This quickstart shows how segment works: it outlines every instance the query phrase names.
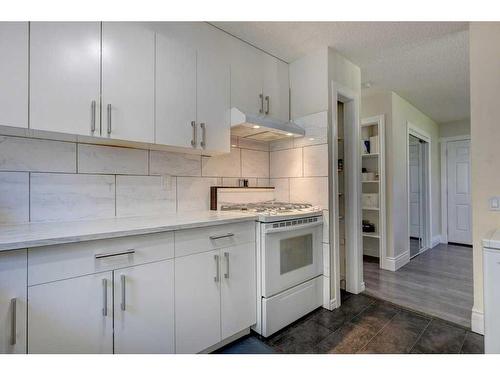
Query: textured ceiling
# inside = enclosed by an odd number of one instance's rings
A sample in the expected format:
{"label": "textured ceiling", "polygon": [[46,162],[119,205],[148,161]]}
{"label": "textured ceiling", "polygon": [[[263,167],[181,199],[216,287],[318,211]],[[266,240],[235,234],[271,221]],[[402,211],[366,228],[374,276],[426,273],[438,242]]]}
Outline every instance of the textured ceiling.
{"label": "textured ceiling", "polygon": [[313,50],[326,46],[333,47],[360,67],[362,71],[362,82],[371,82],[372,88],[363,90],[363,95],[369,95],[381,91],[390,90],[394,91],[439,123],[452,121],[469,117],[469,105],[468,24],[464,22],[213,22],[214,25],[290,63]]}

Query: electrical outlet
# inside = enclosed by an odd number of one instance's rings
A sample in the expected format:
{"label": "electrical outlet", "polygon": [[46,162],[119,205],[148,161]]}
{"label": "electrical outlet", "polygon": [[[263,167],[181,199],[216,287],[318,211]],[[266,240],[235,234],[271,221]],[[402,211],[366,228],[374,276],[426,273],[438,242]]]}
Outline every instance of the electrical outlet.
{"label": "electrical outlet", "polygon": [[489,207],[490,211],[500,211],[500,197],[496,196],[497,197],[491,197],[489,200]]}

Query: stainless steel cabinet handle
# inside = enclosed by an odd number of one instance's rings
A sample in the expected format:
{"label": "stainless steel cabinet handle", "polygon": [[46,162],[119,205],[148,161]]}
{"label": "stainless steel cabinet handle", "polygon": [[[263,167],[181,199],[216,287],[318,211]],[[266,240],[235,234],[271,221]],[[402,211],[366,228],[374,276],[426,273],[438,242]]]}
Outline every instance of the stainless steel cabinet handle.
{"label": "stainless steel cabinet handle", "polygon": [[12,298],[10,302],[11,304],[11,315],[12,313],[11,322],[10,343],[11,347],[12,346],[16,345],[17,337],[17,298]]}
{"label": "stainless steel cabinet handle", "polygon": [[259,94],[259,97],[261,102],[261,106],[259,112],[259,113],[263,113],[264,111],[264,98],[263,94]]}
{"label": "stainless steel cabinet handle", "polygon": [[266,109],[265,114],[268,115],[270,111],[270,97],[268,96],[265,97],[266,103]]}
{"label": "stainless steel cabinet handle", "polygon": [[130,255],[135,254],[135,250],[133,249],[129,249],[129,250],[111,253],[107,253],[97,254],[95,255],[95,259],[99,259],[117,256],[124,255]]}
{"label": "stainless steel cabinet handle", "polygon": [[108,104],[107,107],[107,134],[110,135],[112,131],[112,116],[111,112],[112,108],[111,104]]}
{"label": "stainless steel cabinet handle", "polygon": [[229,254],[228,252],[224,252],[224,256],[226,260],[226,271],[224,275],[224,278],[229,279],[229,266],[230,268],[229,261]]}
{"label": "stainless steel cabinet handle", "polygon": [[121,275],[121,310],[124,311],[126,310],[126,277],[125,275]]}
{"label": "stainless steel cabinet handle", "polygon": [[107,316],[108,311],[107,310],[107,279],[103,279],[102,281],[103,297],[103,303],[102,312],[103,316]]}
{"label": "stainless steel cabinet handle", "polygon": [[196,147],[197,143],[197,134],[196,123],[197,122],[193,121],[191,123],[193,133],[192,137],[191,144],[192,147]]}
{"label": "stainless steel cabinet handle", "polygon": [[206,147],[206,124],[204,123],[200,123],[200,126],[202,130],[202,139],[200,143],[201,147],[204,148]]}
{"label": "stainless steel cabinet handle", "polygon": [[94,99],[91,103],[91,133],[94,133],[96,129],[96,102]]}
{"label": "stainless steel cabinet handle", "polygon": [[235,235],[232,233],[228,233],[223,235],[219,235],[209,236],[210,241],[211,240],[214,240],[228,237],[232,237]]}
{"label": "stainless steel cabinet handle", "polygon": [[219,255],[214,255],[214,257],[216,265],[216,276],[214,277],[214,281],[217,282],[221,281],[220,280],[220,270]]}

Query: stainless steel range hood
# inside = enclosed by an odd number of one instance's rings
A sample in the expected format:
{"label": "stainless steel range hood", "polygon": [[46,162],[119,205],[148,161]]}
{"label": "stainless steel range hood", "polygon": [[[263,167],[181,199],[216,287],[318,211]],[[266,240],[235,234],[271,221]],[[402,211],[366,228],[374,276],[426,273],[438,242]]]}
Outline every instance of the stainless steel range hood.
{"label": "stainless steel range hood", "polygon": [[305,130],[299,126],[291,122],[280,121],[263,115],[258,115],[246,113],[234,107],[231,110],[231,134],[238,137],[247,138],[262,141],[272,141],[284,138],[293,137],[301,137],[305,135]]}

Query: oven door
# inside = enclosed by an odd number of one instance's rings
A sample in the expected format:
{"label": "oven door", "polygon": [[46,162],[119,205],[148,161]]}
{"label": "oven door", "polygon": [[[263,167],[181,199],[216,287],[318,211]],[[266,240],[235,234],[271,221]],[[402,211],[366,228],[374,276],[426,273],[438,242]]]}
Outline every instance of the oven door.
{"label": "oven door", "polygon": [[322,273],[322,217],[302,219],[283,222],[266,224],[262,232],[263,239],[262,258],[262,296],[267,298],[315,277]]}

